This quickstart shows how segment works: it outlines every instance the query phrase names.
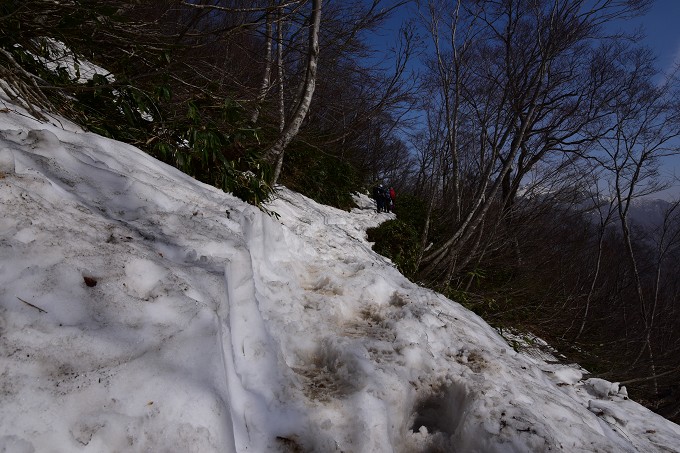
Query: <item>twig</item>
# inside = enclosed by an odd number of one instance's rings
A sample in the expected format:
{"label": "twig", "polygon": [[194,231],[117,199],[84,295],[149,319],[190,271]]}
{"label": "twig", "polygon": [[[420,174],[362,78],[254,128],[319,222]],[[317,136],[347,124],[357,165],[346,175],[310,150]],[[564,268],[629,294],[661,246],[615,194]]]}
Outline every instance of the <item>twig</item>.
{"label": "twig", "polygon": [[643,377],[631,379],[624,381],[618,383],[622,385],[627,385],[633,383],[643,382],[659,378],[680,371],[680,366],[666,371],[661,373],[650,376]]}
{"label": "twig", "polygon": [[47,313],[47,311],[41,308],[18,297],[16,298],[20,300],[20,301],[36,309],[40,312],[43,313]]}

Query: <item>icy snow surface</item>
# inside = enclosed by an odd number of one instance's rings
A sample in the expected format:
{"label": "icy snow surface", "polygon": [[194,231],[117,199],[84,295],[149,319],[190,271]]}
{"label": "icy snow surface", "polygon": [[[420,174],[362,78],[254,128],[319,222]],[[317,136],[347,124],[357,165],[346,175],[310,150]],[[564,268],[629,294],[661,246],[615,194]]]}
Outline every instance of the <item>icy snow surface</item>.
{"label": "icy snow surface", "polygon": [[235,452],[304,451],[327,452],[544,452],[629,452],[680,451],[680,428],[625,397],[625,388],[603,380],[584,380],[580,371],[517,353],[484,321],[447,298],[409,282],[386,260],[372,251],[364,230],[391,217],[375,213],[367,196],[357,197],[360,207],[350,213],[319,205],[282,187],[269,208],[281,216],[277,219],[197,181],[127,145],[86,132],[62,119],[40,124],[6,100],[0,106],[0,452],[107,452],[112,451]]}

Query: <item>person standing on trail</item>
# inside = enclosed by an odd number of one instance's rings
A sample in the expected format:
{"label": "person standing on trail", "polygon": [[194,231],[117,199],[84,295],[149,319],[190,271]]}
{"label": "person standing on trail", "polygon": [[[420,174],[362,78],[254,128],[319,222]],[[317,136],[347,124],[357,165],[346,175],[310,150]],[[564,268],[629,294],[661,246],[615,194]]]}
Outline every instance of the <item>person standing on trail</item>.
{"label": "person standing on trail", "polygon": [[396,193],[393,187],[389,187],[389,212],[394,212],[396,196]]}
{"label": "person standing on trail", "polygon": [[388,188],[386,186],[383,190],[384,205],[384,212],[390,212],[391,206],[391,200]]}
{"label": "person standing on trail", "polygon": [[382,184],[377,185],[379,186],[374,187],[373,192],[373,196],[376,201],[377,208],[377,212],[380,213],[386,210],[386,191]]}

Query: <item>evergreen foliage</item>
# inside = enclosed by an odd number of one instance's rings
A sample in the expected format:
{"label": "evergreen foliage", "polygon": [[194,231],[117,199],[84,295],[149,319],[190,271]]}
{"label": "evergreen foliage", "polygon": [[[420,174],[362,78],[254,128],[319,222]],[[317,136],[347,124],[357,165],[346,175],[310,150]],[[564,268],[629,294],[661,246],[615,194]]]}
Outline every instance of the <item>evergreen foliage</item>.
{"label": "evergreen foliage", "polygon": [[401,193],[397,195],[397,199],[395,203],[395,213],[398,219],[420,234],[425,227],[427,212],[427,202],[418,196],[410,193]]}
{"label": "evergreen foliage", "polygon": [[347,210],[355,206],[351,194],[361,189],[361,181],[355,167],[349,163],[337,157],[304,144],[300,143],[291,147],[288,151],[287,158],[284,164],[284,171],[282,175],[281,183],[291,189],[299,192],[320,203]]}
{"label": "evergreen foliage", "polygon": [[368,240],[375,243],[373,249],[382,255],[391,259],[402,273],[413,280],[416,275],[421,248],[420,234],[424,227],[426,215],[426,203],[418,197],[410,194],[399,195],[395,207],[396,219],[385,222],[375,228],[367,229]]}
{"label": "evergreen foliage", "polygon": [[[224,92],[212,94],[191,85],[190,79],[177,69],[184,50],[174,35],[163,36],[158,29],[137,21],[125,13],[131,5],[117,1],[104,2],[78,1],[58,3],[41,0],[3,3],[0,18],[0,61],[13,72],[3,72],[10,89],[27,106],[35,104],[48,110],[55,109],[96,133],[135,145],[200,180],[230,192],[248,202],[258,205],[270,197],[272,190],[266,182],[270,171],[257,152],[258,132],[247,122],[247,112]],[[80,68],[84,59],[103,65],[111,73],[94,75],[82,84]],[[147,25],[148,38],[141,39],[131,31]],[[75,74],[69,72],[68,66],[75,67]]]}
{"label": "evergreen foliage", "polygon": [[209,99],[190,100],[187,104],[186,120],[182,119],[175,122],[169,130],[160,132],[159,140],[150,151],[158,157],[197,179],[225,190],[252,204],[259,205],[268,199],[272,191],[267,182],[270,168],[249,145],[257,142],[258,137],[257,130],[251,127],[245,119],[245,111],[235,102],[226,99],[221,105],[213,106]]}
{"label": "evergreen foliage", "polygon": [[368,241],[375,242],[373,249],[378,253],[391,259],[400,271],[406,276],[412,278],[417,270],[417,262],[419,247],[418,232],[412,226],[405,222],[397,219],[382,223],[378,228],[371,228],[367,230]]}

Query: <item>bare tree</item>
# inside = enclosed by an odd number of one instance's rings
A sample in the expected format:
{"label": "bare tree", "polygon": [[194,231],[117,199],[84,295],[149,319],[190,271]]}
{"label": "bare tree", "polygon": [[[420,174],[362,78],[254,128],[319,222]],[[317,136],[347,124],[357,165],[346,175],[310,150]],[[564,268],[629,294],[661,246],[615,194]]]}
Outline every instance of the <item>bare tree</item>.
{"label": "bare tree", "polygon": [[317,63],[319,55],[319,32],[321,20],[321,0],[312,0],[312,10],[308,35],[308,42],[307,61],[305,73],[298,97],[294,105],[291,116],[278,138],[265,153],[265,157],[276,166],[274,172],[271,183],[275,184],[279,177],[283,163],[283,159],[285,148],[297,134],[306,116],[309,109],[316,84]]}
{"label": "bare tree", "polygon": [[628,77],[618,80],[624,87],[612,103],[613,111],[603,120],[610,122],[609,133],[598,138],[597,142],[601,152],[601,164],[609,173],[625,248],[639,306],[639,311],[644,327],[644,340],[635,364],[646,351],[649,361],[652,375],[656,374],[652,338],[659,302],[656,291],[650,295],[645,290],[642,272],[632,236],[629,215],[633,202],[636,198],[659,190],[656,169],[660,158],[680,154],[680,146],[675,141],[680,134],[680,112],[675,99],[677,80],[673,75],[660,85],[655,85],[652,76],[656,74],[651,57],[647,51],[640,50],[620,56],[620,65],[628,70]]}
{"label": "bare tree", "polygon": [[[598,124],[601,112],[615,87],[602,81],[611,77],[602,60],[614,58],[613,50],[603,46],[597,47],[594,39],[603,20],[635,11],[644,6],[642,2],[635,4],[610,1],[586,2],[575,0],[560,2],[547,1],[527,2],[516,0],[499,2],[481,1],[455,3],[449,26],[452,37],[446,53],[436,46],[434,64],[442,74],[439,78],[443,110],[447,112],[445,124],[452,167],[450,177],[452,193],[460,192],[459,206],[452,211],[450,235],[424,256],[421,269],[424,276],[444,267],[447,275],[452,275],[472,260],[483,244],[478,241],[479,229],[484,224],[493,232],[505,220],[511,228],[514,202],[524,177],[539,163],[557,154],[583,152],[592,142],[588,135]],[[459,139],[466,134],[475,140],[467,143]],[[465,69],[456,59],[465,56]],[[436,28],[429,28],[438,43]]]}
{"label": "bare tree", "polygon": [[[273,47],[273,26],[275,13],[274,10],[274,1],[270,0],[266,13],[265,38],[265,67],[263,71],[262,82],[257,97],[255,107],[251,116],[251,123],[257,123],[261,108],[267,94],[271,87],[271,76],[274,58],[272,53]],[[277,28],[280,28],[280,21],[277,21]],[[279,15],[281,10],[279,7],[277,10]]]}

